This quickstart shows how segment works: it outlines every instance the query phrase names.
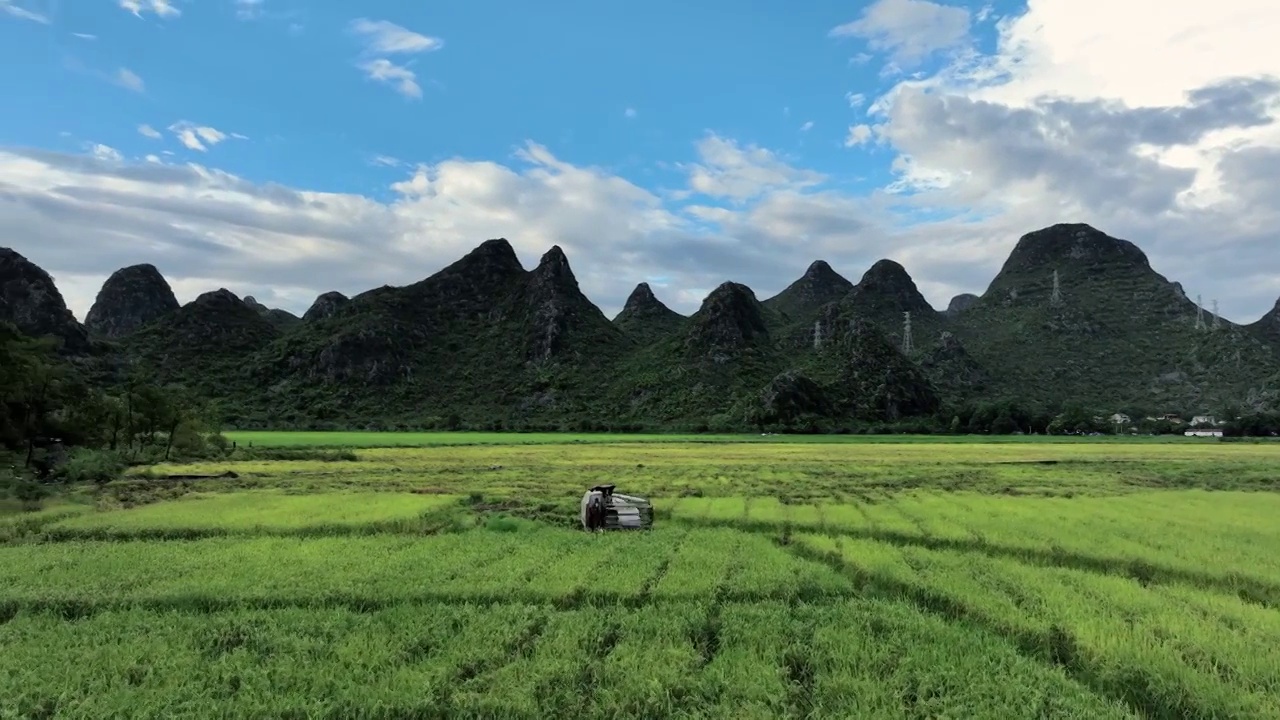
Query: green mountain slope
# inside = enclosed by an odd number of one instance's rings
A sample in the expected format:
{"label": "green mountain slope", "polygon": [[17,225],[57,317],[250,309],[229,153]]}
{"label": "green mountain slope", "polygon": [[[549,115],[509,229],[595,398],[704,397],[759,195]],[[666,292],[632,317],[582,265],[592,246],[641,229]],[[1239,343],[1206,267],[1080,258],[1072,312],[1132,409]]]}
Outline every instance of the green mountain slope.
{"label": "green mountain slope", "polygon": [[[553,246],[532,270],[524,269],[506,239],[491,239],[422,281],[401,287],[384,286],[353,296],[323,293],[302,318],[285,318],[221,289],[174,310],[168,286],[157,272],[122,272],[104,288],[94,325],[107,340],[88,340],[46,273],[11,251],[0,253],[0,319],[14,321],[35,336],[56,336],[81,349],[99,376],[121,377],[126,368],[148,371],[160,382],[182,382],[219,403],[225,419],[239,426],[557,428],[625,427],[742,429],[753,425],[826,426],[948,416],[962,405],[1014,399],[1052,409],[1076,402],[1099,411],[1221,413],[1225,408],[1264,409],[1280,404],[1280,308],[1246,328],[1201,313],[1176,285],[1155,272],[1138,246],[1083,225],[1057,225],[1023,236],[982,297],[964,298],[946,313],[934,311],[901,264],[882,259],[852,285],[820,260],[778,295],[761,303],[749,287],[728,281],[713,290],[689,318],[666,308],[643,283],[612,322],[582,293],[565,253]],[[910,313],[911,343],[904,337]]]}
{"label": "green mountain slope", "polygon": [[[1264,343],[1240,326],[1204,315],[1206,329],[1197,329],[1197,306],[1177,286],[1152,269],[1144,253],[1131,242],[1114,238],[1086,225],[1062,224],[1024,235],[981,299],[954,320],[954,330],[974,358],[995,375],[997,391],[1011,396],[1034,397],[1051,404],[1075,401],[1103,408],[1139,408],[1147,412],[1186,412],[1219,408],[1235,403],[1259,407],[1274,402],[1280,385],[1280,364]],[[1054,272],[1059,294],[1054,296]]]}
{"label": "green mountain slope", "polygon": [[590,413],[608,375],[598,370],[616,361],[633,343],[582,295],[563,251],[553,247],[534,270],[525,272],[506,239],[487,241],[462,259],[418,283],[401,288],[383,287],[334,306],[328,314],[313,314],[253,360],[273,382],[259,413],[275,407],[287,411],[286,422],[310,417],[337,422],[387,417],[415,423],[456,414],[474,422],[519,423],[550,417],[575,417]]}

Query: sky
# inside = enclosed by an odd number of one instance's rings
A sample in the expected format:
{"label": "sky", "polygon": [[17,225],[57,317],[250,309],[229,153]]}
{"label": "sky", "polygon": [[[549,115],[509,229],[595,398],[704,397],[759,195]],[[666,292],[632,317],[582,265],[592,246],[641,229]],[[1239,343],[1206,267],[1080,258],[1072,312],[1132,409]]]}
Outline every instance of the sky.
{"label": "sky", "polygon": [[73,312],[82,319],[106,277],[121,266],[151,262],[167,277],[181,303],[219,287],[301,315],[323,291],[354,293],[425,279],[488,238],[507,237],[528,269],[554,244],[564,249],[585,294],[613,317],[637,282],[648,282],[662,301],[687,315],[724,280],[745,283],[762,299],[777,293],[820,258],[854,282],[879,258],[900,261],[939,310],[957,293],[983,293],[1021,235],[1058,222],[1084,222],[1141,246],[1157,270],[1234,322],[1250,323],[1272,308],[1280,294],[1280,7],[1274,0],[1075,0],[677,1],[606,3],[583,0],[435,0],[431,2],[304,0],[0,0],[0,246],[11,247],[51,272]]}

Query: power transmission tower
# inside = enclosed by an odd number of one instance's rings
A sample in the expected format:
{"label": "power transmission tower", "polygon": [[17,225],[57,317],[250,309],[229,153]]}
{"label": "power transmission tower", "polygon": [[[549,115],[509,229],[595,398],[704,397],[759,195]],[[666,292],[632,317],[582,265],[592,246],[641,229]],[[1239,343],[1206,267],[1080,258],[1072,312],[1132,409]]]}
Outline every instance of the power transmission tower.
{"label": "power transmission tower", "polygon": [[1053,276],[1053,288],[1050,303],[1052,307],[1060,307],[1062,304],[1062,297],[1060,283],[1059,272],[1054,269]]}
{"label": "power transmission tower", "polygon": [[1218,302],[1216,299],[1212,301],[1213,305],[1212,318],[1212,326],[1216,331],[1220,326],[1220,320],[1218,306]]}
{"label": "power transmission tower", "polygon": [[1206,325],[1204,319],[1204,311],[1201,296],[1197,294],[1197,316],[1195,328],[1197,330],[1206,330]]}
{"label": "power transmission tower", "polygon": [[912,337],[911,316],[911,312],[904,312],[903,348],[904,355],[910,356],[914,350]]}

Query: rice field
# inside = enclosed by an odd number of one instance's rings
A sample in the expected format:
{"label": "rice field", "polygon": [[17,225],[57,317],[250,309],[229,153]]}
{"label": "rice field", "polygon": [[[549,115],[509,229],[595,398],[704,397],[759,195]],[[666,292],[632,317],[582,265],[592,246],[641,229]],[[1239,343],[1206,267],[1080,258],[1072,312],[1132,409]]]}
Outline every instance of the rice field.
{"label": "rice field", "polygon": [[[561,443],[362,447],[350,461],[247,459],[149,469],[85,496],[62,499],[39,512],[0,516],[0,717],[491,718],[1280,718],[1280,446],[1215,443],[781,443]],[[652,497],[658,514],[653,531],[589,535],[575,528],[578,496],[602,480]]]}

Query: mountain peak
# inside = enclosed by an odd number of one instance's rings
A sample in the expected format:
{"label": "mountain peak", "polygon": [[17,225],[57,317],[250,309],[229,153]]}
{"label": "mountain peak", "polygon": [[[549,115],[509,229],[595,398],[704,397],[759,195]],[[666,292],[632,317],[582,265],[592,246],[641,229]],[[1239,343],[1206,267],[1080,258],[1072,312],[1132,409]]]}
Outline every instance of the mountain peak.
{"label": "mountain peak", "polygon": [[232,292],[225,288],[219,288],[218,290],[210,291],[200,294],[193,302],[193,304],[211,307],[221,305],[233,305],[249,307],[247,303]]}
{"label": "mountain peak", "polygon": [[619,319],[624,314],[631,314],[659,312],[667,312],[676,314],[658,299],[647,282],[640,282],[629,295]]}
{"label": "mountain peak", "polygon": [[841,276],[824,260],[819,259],[811,263],[802,277],[811,281],[818,282],[834,282],[847,281]]}
{"label": "mountain peak", "polygon": [[648,283],[646,282],[640,282],[633,290],[626,303],[627,306],[640,305],[645,305],[657,301],[657,299]]}
{"label": "mountain peak", "polygon": [[524,269],[510,243],[504,237],[484,241],[461,258],[428,279],[444,280],[449,283],[455,279],[467,283],[502,284],[524,273]]}
{"label": "mountain peak", "polygon": [[848,295],[848,300],[860,314],[879,319],[887,313],[911,312],[920,315],[931,315],[936,312],[919,291],[914,281],[904,267],[896,261],[883,258],[871,266]]}
{"label": "mountain peak", "polygon": [[637,285],[628,298],[623,309],[614,319],[614,323],[627,334],[640,339],[650,339],[670,334],[678,328],[685,318],[665,305],[656,297],[648,283],[642,282]]}
{"label": "mountain peak", "polygon": [[575,281],[567,256],[559,245],[553,245],[540,259],[539,263],[534,272],[555,278]]}
{"label": "mountain peak", "polygon": [[977,295],[966,293],[955,296],[956,297],[952,298],[946,311],[946,315],[955,315],[963,312],[971,307],[980,299]]}
{"label": "mountain peak", "polygon": [[1145,253],[1133,242],[1112,237],[1084,223],[1060,223],[1024,235],[1020,238],[1001,272],[1050,271],[1061,266],[1083,267],[1091,270],[1122,269],[1150,270],[1150,266]]}
{"label": "mountain peak", "polygon": [[480,243],[469,255],[488,257],[505,261],[514,261],[518,264],[518,258],[514,250],[509,241],[505,238],[493,238]]}
{"label": "mountain peak", "polygon": [[890,259],[881,259],[874,263],[864,274],[861,282],[902,283],[914,283],[909,273],[900,263]]}
{"label": "mountain peak", "polygon": [[825,260],[816,260],[810,264],[802,276],[778,294],[764,302],[765,306],[778,311],[792,320],[806,321],[825,304],[843,298],[853,287],[852,283],[832,269]]}
{"label": "mountain peak", "polygon": [[85,325],[91,334],[109,338],[118,338],[133,332],[145,325],[178,309],[179,305],[168,282],[154,265],[143,263],[122,268],[114,272],[104,283],[85,318]]}
{"label": "mountain peak", "polygon": [[721,284],[705,298],[699,310],[692,318],[692,325],[686,340],[686,347],[695,352],[731,349],[740,349],[768,342],[769,334],[764,320],[761,306],[752,290],[743,284],[730,281]]}
{"label": "mountain peak", "polygon": [[539,264],[531,273],[531,279],[535,288],[545,287],[580,294],[579,287],[566,255],[559,245],[554,245],[541,258]]}
{"label": "mountain peak", "polygon": [[330,317],[334,315],[340,308],[349,302],[349,298],[340,292],[332,291],[319,295],[301,319],[308,322]]}
{"label": "mountain peak", "polygon": [[247,296],[242,300],[246,305],[281,329],[286,329],[296,325],[301,319],[287,311],[281,309],[271,308],[258,301],[252,296]]}
{"label": "mountain peak", "polygon": [[33,337],[55,336],[62,341],[64,351],[75,353],[89,351],[90,345],[87,332],[70,311],[52,278],[45,270],[12,249],[0,247],[0,321],[12,322],[20,332]]}

